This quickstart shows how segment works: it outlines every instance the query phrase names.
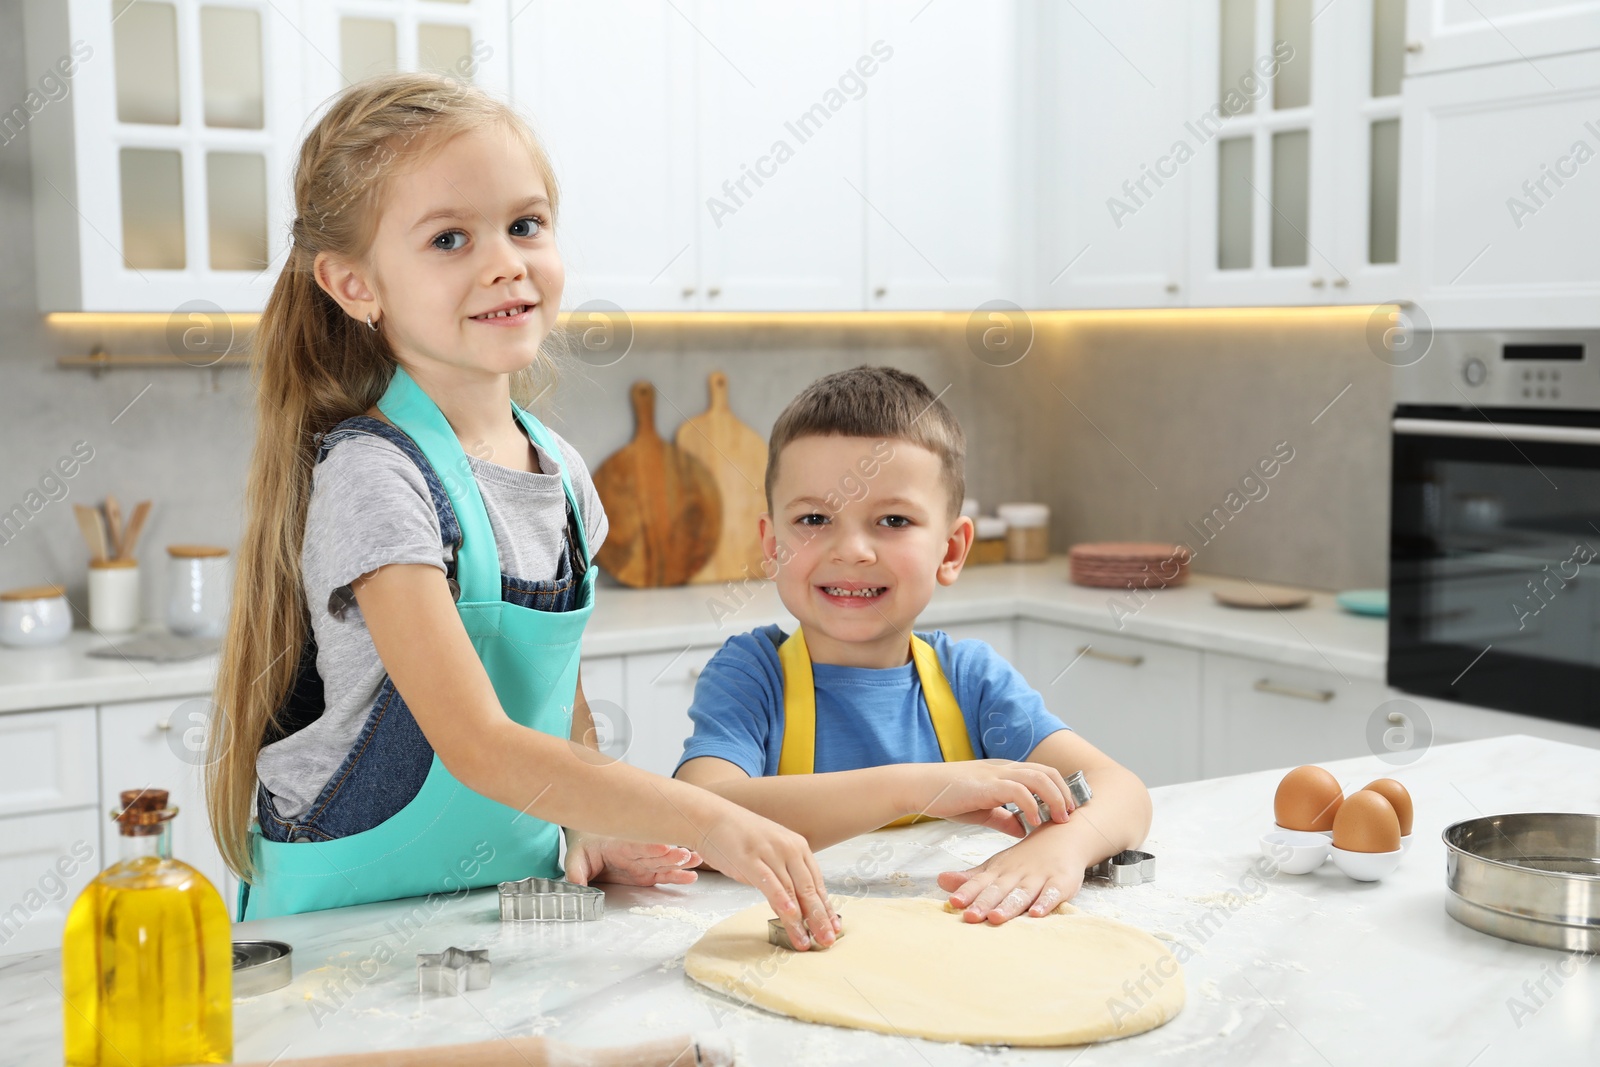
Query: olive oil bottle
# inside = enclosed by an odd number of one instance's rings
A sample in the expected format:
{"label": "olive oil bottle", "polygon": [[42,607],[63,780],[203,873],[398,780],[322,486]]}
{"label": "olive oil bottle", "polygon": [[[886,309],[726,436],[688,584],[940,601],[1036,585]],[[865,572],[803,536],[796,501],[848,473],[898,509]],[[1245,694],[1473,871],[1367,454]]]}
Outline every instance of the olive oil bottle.
{"label": "olive oil bottle", "polygon": [[111,813],[119,826],[122,857],[85,887],[68,914],[62,949],[66,1067],[153,1067],[197,1063],[224,1063],[232,1061],[232,949],[229,916],[219,893],[198,870],[171,857],[170,822],[178,810],[167,806],[167,790],[124,790],[120,809]]}

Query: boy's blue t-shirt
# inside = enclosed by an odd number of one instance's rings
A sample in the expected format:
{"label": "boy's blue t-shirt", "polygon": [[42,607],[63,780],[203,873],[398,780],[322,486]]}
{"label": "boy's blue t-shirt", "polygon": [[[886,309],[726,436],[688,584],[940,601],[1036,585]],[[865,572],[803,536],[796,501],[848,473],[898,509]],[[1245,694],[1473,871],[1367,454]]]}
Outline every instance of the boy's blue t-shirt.
{"label": "boy's blue t-shirt", "polygon": [[[815,772],[842,771],[896,763],[942,762],[942,754],[926,707],[914,661],[885,669],[813,664],[816,710]],[[788,636],[775,624],[730,638],[701,672],[689,712],[694,727],[679,764],[703,756],[719,757],[740,767],[752,777],[777,775],[784,730],[783,674],[777,646]],[[1045,736],[1068,727],[1045,708],[1042,697],[987,643],[977,640],[955,641],[941,631],[917,634],[932,645],[962,712],[976,757],[1025,760]]]}

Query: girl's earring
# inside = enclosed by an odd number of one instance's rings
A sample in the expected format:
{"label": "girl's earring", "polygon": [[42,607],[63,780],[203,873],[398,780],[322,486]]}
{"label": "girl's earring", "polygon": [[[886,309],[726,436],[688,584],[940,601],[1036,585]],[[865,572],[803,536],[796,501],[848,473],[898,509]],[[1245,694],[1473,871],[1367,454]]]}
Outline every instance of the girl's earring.
{"label": "girl's earring", "polygon": [[370,311],[366,316],[366,323],[370,329],[376,332],[377,328],[372,319]]}

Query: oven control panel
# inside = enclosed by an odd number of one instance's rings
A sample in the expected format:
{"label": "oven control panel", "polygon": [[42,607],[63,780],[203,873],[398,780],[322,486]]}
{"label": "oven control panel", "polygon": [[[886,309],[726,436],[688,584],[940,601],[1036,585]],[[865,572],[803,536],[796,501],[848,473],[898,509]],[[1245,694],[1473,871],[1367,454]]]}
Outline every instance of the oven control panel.
{"label": "oven control panel", "polygon": [[1411,404],[1600,410],[1600,331],[1440,331],[1428,339],[1423,354],[1412,363],[1394,368],[1394,393],[1396,404]]}

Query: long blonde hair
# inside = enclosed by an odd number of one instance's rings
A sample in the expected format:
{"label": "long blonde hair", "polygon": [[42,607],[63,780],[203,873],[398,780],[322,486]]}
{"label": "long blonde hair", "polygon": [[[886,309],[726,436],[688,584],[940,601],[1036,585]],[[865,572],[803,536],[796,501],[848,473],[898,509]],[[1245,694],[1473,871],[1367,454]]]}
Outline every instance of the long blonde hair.
{"label": "long blonde hair", "polygon": [[[293,685],[310,622],[299,564],[318,439],[343,419],[364,413],[380,399],[393,374],[395,359],[384,333],[352,318],[315,282],[314,261],[320,252],[363,263],[376,233],[386,181],[399,167],[418,164],[457,134],[500,125],[524,145],[545,185],[554,221],[559,201],[556,178],[538,139],[515,109],[478,88],[438,74],[405,72],[370,78],[344,90],[302,142],[293,177],[295,211],[290,252],[262,314],[252,344],[252,364],[258,387],[256,440],[248,479],[245,526],[239,549],[230,620],[222,651],[206,765],[206,791],[212,832],[228,867],[248,882],[254,876],[247,832],[255,808],[257,755]],[[513,395],[527,396],[534,376],[552,369],[543,357],[513,384]]]}

